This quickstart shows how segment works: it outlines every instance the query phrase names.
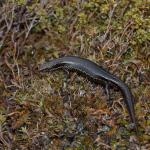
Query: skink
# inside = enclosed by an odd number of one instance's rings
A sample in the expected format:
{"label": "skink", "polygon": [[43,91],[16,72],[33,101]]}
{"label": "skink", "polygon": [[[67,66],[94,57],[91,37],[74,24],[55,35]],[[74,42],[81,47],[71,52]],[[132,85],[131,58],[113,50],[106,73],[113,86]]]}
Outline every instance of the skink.
{"label": "skink", "polygon": [[64,56],[66,57],[59,58],[45,63],[40,66],[39,69],[41,71],[49,71],[53,70],[62,69],[74,71],[83,75],[87,77],[93,81],[97,83],[99,83],[103,80],[110,82],[111,82],[116,85],[120,88],[124,98],[125,104],[126,102],[127,109],[129,113],[132,124],[133,123],[136,130],[137,132],[137,127],[136,123],[134,105],[134,99],[132,94],[127,85],[122,81],[118,78],[107,71],[95,63],[87,59],[82,58],[75,56]]}

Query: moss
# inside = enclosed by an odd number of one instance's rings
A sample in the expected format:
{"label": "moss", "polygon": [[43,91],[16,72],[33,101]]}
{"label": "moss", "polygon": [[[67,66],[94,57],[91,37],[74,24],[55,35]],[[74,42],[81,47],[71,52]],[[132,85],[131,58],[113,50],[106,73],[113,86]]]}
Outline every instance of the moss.
{"label": "moss", "polygon": [[[2,142],[0,142],[0,147],[7,149],[49,149],[96,149],[99,145],[105,148],[112,147],[112,149],[132,149],[135,145],[140,148],[140,143],[146,150],[146,144],[149,144],[149,102],[150,96],[149,92],[150,86],[149,80],[150,62],[149,44],[150,38],[150,21],[149,14],[150,10],[148,1],[134,0],[127,1],[127,0],[118,1],[112,0],[97,0],[83,1],[79,0],[65,1],[56,0],[52,1],[26,1],[22,0],[16,1],[10,0],[2,3],[0,7],[0,84],[0,122],[2,129]],[[91,59],[122,79],[130,88],[134,95],[136,104],[135,107],[139,128],[139,141],[130,142],[129,139],[135,134],[129,126],[129,115],[123,102],[120,91],[116,91],[116,87],[110,89],[110,98],[113,104],[109,106],[106,103],[108,98],[103,87],[94,84],[76,74],[61,72],[50,73],[44,76],[38,70],[39,64],[52,59],[60,57],[65,55],[77,55],[82,57]],[[99,131],[106,125],[110,126],[114,130],[99,135]],[[43,139],[48,139],[49,142],[45,143]],[[12,138],[12,142],[8,141]]]}

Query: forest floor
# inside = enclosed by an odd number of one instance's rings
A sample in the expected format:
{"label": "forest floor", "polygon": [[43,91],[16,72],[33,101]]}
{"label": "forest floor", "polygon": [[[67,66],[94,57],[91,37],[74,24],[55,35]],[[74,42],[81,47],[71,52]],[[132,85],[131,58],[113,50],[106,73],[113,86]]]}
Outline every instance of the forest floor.
{"label": "forest floor", "polygon": [[[149,1],[133,0],[128,1],[124,0],[110,0],[106,1],[92,0],[58,0],[50,1],[44,0],[38,1],[11,0],[7,1],[0,1],[0,150],[61,150],[150,150],[150,6]],[[93,83],[75,73],[68,73],[61,70],[48,73],[38,72],[39,65],[49,60],[68,55],[78,56],[92,60],[119,78],[127,84],[134,95],[136,117],[138,125],[138,134],[136,134],[132,126],[128,112],[122,96],[120,90],[113,86],[110,89],[110,101],[104,87]]]}

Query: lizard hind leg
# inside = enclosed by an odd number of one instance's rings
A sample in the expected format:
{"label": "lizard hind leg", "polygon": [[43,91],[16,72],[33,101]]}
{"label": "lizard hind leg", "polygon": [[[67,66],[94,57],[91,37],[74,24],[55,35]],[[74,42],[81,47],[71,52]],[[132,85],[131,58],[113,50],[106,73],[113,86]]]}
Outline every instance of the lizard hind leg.
{"label": "lizard hind leg", "polygon": [[105,88],[104,86],[106,97],[107,95],[107,102],[109,106],[111,106],[113,102],[111,97],[111,93],[110,88],[111,87],[109,82],[107,81],[105,81]]}

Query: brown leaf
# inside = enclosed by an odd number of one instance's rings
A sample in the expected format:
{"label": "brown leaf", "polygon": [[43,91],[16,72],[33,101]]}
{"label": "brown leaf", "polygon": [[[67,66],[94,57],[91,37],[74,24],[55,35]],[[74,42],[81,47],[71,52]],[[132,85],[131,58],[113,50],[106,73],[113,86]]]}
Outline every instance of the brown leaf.
{"label": "brown leaf", "polygon": [[12,129],[16,129],[21,127],[24,123],[26,123],[29,117],[29,111],[25,110],[27,111],[24,111],[20,112],[19,117],[18,116],[17,121],[13,122],[12,125]]}

